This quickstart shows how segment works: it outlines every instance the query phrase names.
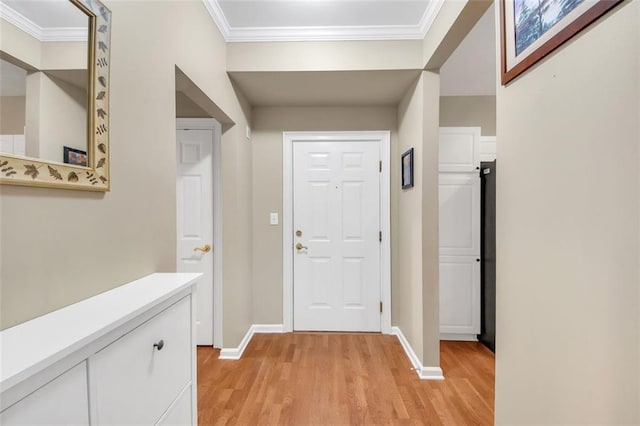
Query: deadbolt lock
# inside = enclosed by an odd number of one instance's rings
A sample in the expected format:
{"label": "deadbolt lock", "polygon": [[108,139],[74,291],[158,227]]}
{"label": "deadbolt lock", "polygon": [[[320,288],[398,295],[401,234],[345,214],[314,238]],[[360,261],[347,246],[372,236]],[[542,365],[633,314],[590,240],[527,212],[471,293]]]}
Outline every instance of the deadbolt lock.
{"label": "deadbolt lock", "polygon": [[302,236],[302,232],[301,230],[297,230],[295,233],[295,234],[297,237],[301,237]]}

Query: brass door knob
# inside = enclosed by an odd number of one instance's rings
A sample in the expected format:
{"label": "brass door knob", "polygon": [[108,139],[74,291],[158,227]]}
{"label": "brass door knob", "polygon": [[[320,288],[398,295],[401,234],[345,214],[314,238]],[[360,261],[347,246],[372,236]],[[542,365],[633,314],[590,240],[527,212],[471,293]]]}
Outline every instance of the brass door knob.
{"label": "brass door knob", "polygon": [[295,247],[298,251],[299,251],[303,249],[308,249],[308,247],[304,246],[300,243],[297,243]]}
{"label": "brass door knob", "polygon": [[211,251],[211,246],[207,244],[203,245],[205,246],[199,247],[194,248],[194,251],[201,251],[205,253],[207,253]]}

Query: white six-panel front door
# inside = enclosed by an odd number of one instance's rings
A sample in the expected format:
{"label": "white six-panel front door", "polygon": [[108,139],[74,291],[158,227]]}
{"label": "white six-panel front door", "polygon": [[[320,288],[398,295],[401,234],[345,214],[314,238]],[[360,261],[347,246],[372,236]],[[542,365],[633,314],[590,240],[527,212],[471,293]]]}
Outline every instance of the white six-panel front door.
{"label": "white six-panel front door", "polygon": [[294,326],[294,330],[339,331],[381,331],[380,307],[381,293],[380,262],[381,244],[379,240],[380,224],[380,144],[376,141],[352,141],[306,142],[293,142],[293,206]]}
{"label": "white six-panel front door", "polygon": [[197,290],[196,328],[198,345],[213,345],[213,228],[212,156],[213,144],[213,130],[177,130],[177,185],[176,189],[177,207],[177,272],[199,272],[204,274],[198,283]]}

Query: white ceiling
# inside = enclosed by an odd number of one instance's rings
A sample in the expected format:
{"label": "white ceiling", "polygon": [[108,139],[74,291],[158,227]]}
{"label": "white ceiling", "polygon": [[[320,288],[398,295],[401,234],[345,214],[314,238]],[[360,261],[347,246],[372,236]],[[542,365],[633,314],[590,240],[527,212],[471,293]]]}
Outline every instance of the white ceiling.
{"label": "white ceiling", "polygon": [[42,28],[54,28],[77,27],[87,28],[88,24],[88,16],[67,0],[2,0],[0,3],[8,6]]}
{"label": "white ceiling", "polygon": [[495,27],[495,7],[493,4],[481,18],[454,52],[440,70],[441,96],[492,96],[496,94],[497,80],[496,36]]}
{"label": "white ceiling", "polygon": [[281,1],[267,0],[259,1],[217,0],[231,28],[256,27],[291,27],[314,26],[363,26],[386,25],[417,25],[427,6],[429,0],[385,1],[338,1],[334,0],[320,1]]}
{"label": "white ceiling", "polygon": [[227,41],[334,40],[402,39],[422,39],[445,0],[203,0],[207,8]]}

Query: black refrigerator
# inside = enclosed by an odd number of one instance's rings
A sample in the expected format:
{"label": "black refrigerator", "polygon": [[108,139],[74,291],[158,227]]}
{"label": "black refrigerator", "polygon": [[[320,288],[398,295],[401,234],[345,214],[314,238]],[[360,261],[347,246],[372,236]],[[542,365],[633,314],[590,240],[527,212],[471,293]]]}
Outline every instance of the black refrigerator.
{"label": "black refrigerator", "polygon": [[495,353],[496,304],[496,161],[489,162],[482,162],[480,171],[481,183],[481,305],[481,333],[478,340]]}

